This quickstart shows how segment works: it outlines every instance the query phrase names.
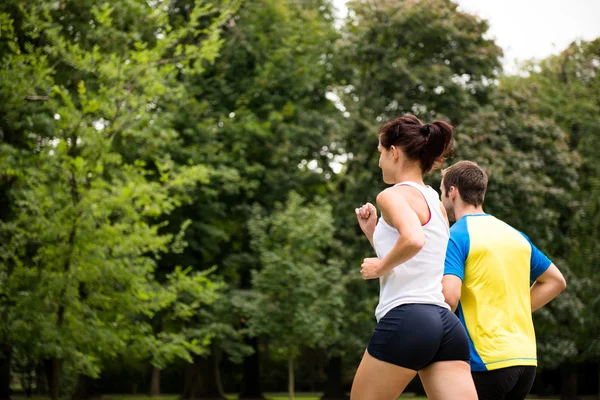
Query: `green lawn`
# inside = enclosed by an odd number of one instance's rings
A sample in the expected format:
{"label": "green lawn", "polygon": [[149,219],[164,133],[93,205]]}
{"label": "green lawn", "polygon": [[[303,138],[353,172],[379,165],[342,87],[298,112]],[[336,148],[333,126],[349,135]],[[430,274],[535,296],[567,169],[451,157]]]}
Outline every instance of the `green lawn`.
{"label": "green lawn", "polygon": [[[266,395],[267,400],[288,400],[288,395],[281,393]],[[300,393],[295,396],[296,398],[304,400],[319,400],[319,396],[314,394],[304,394]],[[405,399],[420,400],[427,400],[427,397],[416,397],[412,395],[404,395],[399,398]],[[231,397],[232,400],[236,397]],[[120,399],[123,400],[125,399]]]}
{"label": "green lawn", "polygon": [[[167,395],[153,398],[142,395],[138,396],[128,395],[104,395],[103,400],[178,400],[178,396],[174,395]],[[297,393],[295,397],[298,399],[307,400],[319,400],[320,393]],[[267,400],[287,400],[288,398],[287,394],[283,393],[267,393],[265,396]],[[410,394],[407,394],[400,397],[401,399],[422,400],[427,400],[427,397],[416,397]],[[49,397],[33,397],[27,400],[49,400]],[[234,395],[228,395],[228,400],[236,400],[238,396]],[[535,397],[531,397],[532,400],[551,400],[549,399],[543,399]],[[25,399],[25,397],[13,396],[13,398],[20,398]]]}
{"label": "green lawn", "polygon": [[[102,398],[108,400],[177,400],[177,396],[162,396],[158,398],[143,397],[127,396],[117,396],[113,397],[109,395],[107,395]],[[321,394],[317,393],[297,393],[295,396],[296,399],[309,400],[319,400]],[[265,396],[267,400],[288,400],[288,397],[286,393],[266,393]],[[428,400],[424,397],[416,397],[410,394],[401,396],[402,399],[423,400]],[[227,395],[228,399],[233,400],[237,399],[237,395]],[[33,399],[31,400],[48,400],[47,398]]]}
{"label": "green lawn", "polygon": [[[178,400],[178,396],[174,395],[167,395],[153,398],[143,395],[139,396],[129,395],[103,395],[102,400]],[[297,393],[294,398],[305,400],[319,400],[321,394],[317,393]],[[288,400],[288,397],[286,393],[267,393],[265,396],[267,400]],[[410,395],[402,395],[401,399],[424,400],[428,400],[424,397],[417,397]],[[27,400],[49,400],[49,397],[32,397]],[[237,395],[228,395],[228,400],[237,400]],[[25,397],[17,396],[13,396],[13,398],[25,399]]]}
{"label": "green lawn", "polygon": [[[281,393],[277,393],[273,394],[265,394],[267,400],[288,400],[287,394]],[[312,394],[298,393],[295,397],[299,399],[306,400],[319,400],[319,394]],[[428,399],[425,397],[418,397],[411,394],[401,395],[399,399],[424,400]],[[550,399],[545,399],[534,397],[529,398],[535,400],[552,400]],[[121,399],[113,399],[116,400],[128,400],[123,398]],[[233,396],[229,399],[234,399],[237,397]],[[146,399],[149,400],[156,400],[154,399]]]}

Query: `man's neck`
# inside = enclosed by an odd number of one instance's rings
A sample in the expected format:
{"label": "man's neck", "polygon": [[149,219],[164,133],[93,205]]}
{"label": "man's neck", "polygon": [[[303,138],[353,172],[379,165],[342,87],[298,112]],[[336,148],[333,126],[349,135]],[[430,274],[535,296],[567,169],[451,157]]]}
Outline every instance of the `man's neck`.
{"label": "man's neck", "polygon": [[457,207],[456,206],[455,213],[454,211],[456,221],[459,221],[463,216],[471,214],[485,214],[481,205],[477,206],[476,206],[469,204],[464,204],[464,205]]}

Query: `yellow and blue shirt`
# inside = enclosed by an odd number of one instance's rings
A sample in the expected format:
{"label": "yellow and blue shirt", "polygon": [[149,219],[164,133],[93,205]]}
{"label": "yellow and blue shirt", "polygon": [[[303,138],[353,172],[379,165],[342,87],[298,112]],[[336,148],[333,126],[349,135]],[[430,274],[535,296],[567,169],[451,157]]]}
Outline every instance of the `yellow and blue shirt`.
{"label": "yellow and blue shirt", "polygon": [[537,366],[536,340],[531,312],[530,285],[551,265],[551,261],[539,250],[534,246],[527,236],[500,220],[488,214],[471,214],[463,217],[452,226],[445,261],[445,274],[457,275],[462,281],[461,297],[458,307],[459,317],[467,332],[470,344],[472,371],[485,371],[514,366]]}

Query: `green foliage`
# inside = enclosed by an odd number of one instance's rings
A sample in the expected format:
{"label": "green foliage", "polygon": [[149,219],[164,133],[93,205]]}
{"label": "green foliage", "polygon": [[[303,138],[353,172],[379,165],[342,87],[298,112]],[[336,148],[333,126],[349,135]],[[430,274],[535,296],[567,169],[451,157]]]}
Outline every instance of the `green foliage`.
{"label": "green foliage", "polygon": [[168,308],[167,324],[188,320],[201,305],[214,300],[214,289],[205,275],[175,270],[163,287],[154,280],[156,261],[164,253],[181,251],[186,220],[164,233],[161,220],[189,200],[189,190],[210,178],[211,166],[199,163],[180,165],[173,163],[165,144],[177,137],[173,120],[179,101],[186,98],[186,89],[177,77],[198,74],[218,55],[220,27],[237,8],[237,3],[225,1],[219,6],[201,1],[185,7],[186,15],[174,24],[171,9],[157,2],[129,1],[99,5],[92,1],[72,3],[30,1],[2,3],[0,10],[3,37],[1,95],[0,152],[2,195],[10,206],[4,212],[0,228],[2,252],[0,313],[5,317],[0,337],[2,343],[21,348],[40,361],[44,359],[62,360],[72,373],[98,377],[103,361],[125,352],[134,344],[134,357],[152,353],[153,363],[161,366],[178,358],[190,359],[190,353],[199,353],[210,343],[210,336],[195,337],[184,330],[166,330],[153,337],[149,318]]}
{"label": "green foliage", "polygon": [[[376,153],[378,126],[409,111],[426,120],[446,118],[456,125],[456,159],[470,158],[487,168],[491,176],[486,209],[526,233],[566,274],[570,289],[535,315],[542,366],[599,359],[600,306],[598,280],[600,221],[600,170],[597,162],[600,126],[599,40],[573,43],[561,54],[525,67],[523,76],[499,76],[501,49],[487,36],[488,22],[459,10],[453,1],[349,1],[350,16],[340,30],[334,28],[331,1],[137,0],[57,2],[6,0],[0,6],[0,235],[0,345],[13,350],[13,363],[24,375],[49,359],[62,362],[62,388],[75,388],[79,374],[96,377],[116,359],[138,367],[146,363],[160,369],[184,360],[223,351],[232,362],[239,362],[252,351],[244,342],[248,335],[265,338],[272,358],[294,358],[308,345],[329,356],[343,356],[349,377],[374,326],[373,310],[377,300],[376,282],[364,282],[358,272],[361,259],[373,253],[355,221],[354,207],[372,200],[382,187]],[[439,173],[427,179],[437,186]]]}
{"label": "green foliage", "polygon": [[326,251],[333,239],[334,230],[331,206],[323,199],[317,198],[313,204],[306,204],[303,197],[292,191],[285,205],[276,203],[273,211],[266,215],[259,205],[253,207],[254,216],[249,223],[252,247],[258,254],[263,269],[253,273],[252,282],[254,291],[248,310],[250,331],[255,335],[267,335],[275,355],[288,360],[288,388],[290,399],[294,399],[294,362],[303,346],[326,347],[339,337],[339,328],[342,323],[344,286],[341,276],[340,261],[327,257]]}
{"label": "green foliage", "polygon": [[331,215],[331,206],[320,198],[313,204],[306,204],[298,194],[292,192],[286,204],[277,203],[274,210],[267,215],[257,205],[254,209],[254,217],[249,224],[253,248],[258,252],[263,269],[253,274],[254,300],[249,311],[249,326],[254,333],[268,335],[272,345],[281,350],[285,356],[295,358],[303,345],[313,346],[326,345],[331,337],[335,337],[339,325],[344,304],[342,300],[343,290],[339,261],[327,257],[326,250],[333,237],[333,221]]}
{"label": "green foliage", "polygon": [[[538,64],[526,67],[527,77],[513,80],[512,84],[527,87],[531,97],[537,99],[532,104],[534,111],[539,115],[552,120],[569,134],[568,141],[570,148],[580,155],[577,184],[579,188],[571,193],[575,203],[567,220],[567,227],[563,232],[569,239],[569,245],[561,255],[568,261],[571,273],[567,277],[569,286],[560,311],[552,321],[554,325],[542,343],[550,354],[559,353],[561,358],[554,357],[555,362],[566,360],[577,362],[598,360],[600,356],[600,338],[598,334],[600,327],[600,298],[596,267],[600,261],[600,249],[596,240],[590,239],[600,237],[600,169],[597,161],[600,142],[600,77],[600,39],[588,42],[574,42],[559,55],[550,57]],[[559,340],[560,345],[552,345]]]}
{"label": "green foliage", "polygon": [[[527,86],[513,82],[512,78],[505,78],[490,106],[472,115],[456,128],[456,158],[475,160],[488,171],[490,181],[484,209],[528,235],[539,248],[550,257],[566,276],[569,284],[573,284],[575,278],[571,271],[571,264],[567,262],[569,249],[576,244],[568,234],[568,227],[577,207],[576,196],[579,189],[579,178],[578,169],[580,162],[578,154],[569,148],[569,137],[553,120],[536,115]],[[560,324],[569,321],[569,325],[578,324],[582,303],[570,289],[534,315],[539,347],[540,367],[553,368],[572,355],[575,344],[572,337],[556,335]]]}
{"label": "green foliage", "polygon": [[455,123],[486,102],[488,94],[493,91],[490,80],[494,78],[500,67],[499,60],[502,51],[492,40],[484,38],[488,28],[487,22],[457,10],[457,4],[447,0],[438,0],[425,2],[378,0],[373,2],[350,1],[349,6],[351,11],[342,42],[342,57],[346,71],[344,96],[348,104],[357,103],[360,114],[370,124],[387,120],[405,112],[412,112],[425,119],[431,119],[440,114],[450,116]]}
{"label": "green foliage", "polygon": [[143,337],[138,338],[129,349],[141,359],[151,358],[151,364],[158,368],[162,369],[171,364],[178,358],[192,362],[192,354],[205,354],[215,334],[211,329],[199,329],[198,325],[209,325],[204,321],[197,321],[197,316],[216,302],[221,301],[222,291],[222,285],[217,285],[208,279],[210,271],[190,273],[191,268],[184,269],[176,268],[174,272],[170,273],[161,288],[165,293],[166,300],[155,319],[159,321],[159,328],[154,330],[154,334],[147,334]]}
{"label": "green foliage", "polygon": [[493,41],[483,38],[488,27],[486,22],[458,10],[456,4],[443,0],[427,2],[377,0],[369,2],[353,1],[348,3],[350,12],[334,55],[338,80],[332,91],[336,93],[345,109],[344,134],[335,144],[335,150],[342,154],[343,167],[340,173],[332,179],[331,193],[336,221],[336,238],[341,245],[334,247],[336,256],[347,261],[348,294],[344,329],[335,346],[328,352],[350,355],[358,359],[374,326],[373,311],[377,302],[377,282],[364,282],[357,272],[363,258],[374,253],[357,225],[354,208],[368,201],[374,202],[377,193],[384,188],[378,167],[377,134],[380,125],[409,111],[426,120],[443,117],[459,122],[489,102],[494,89],[492,82],[500,67],[499,58],[501,50]]}
{"label": "green foliage", "polygon": [[[195,203],[174,218],[193,219],[185,239],[191,244],[181,256],[167,258],[160,264],[170,269],[173,264],[193,263],[200,269],[208,268],[217,263],[224,265],[218,271],[228,282],[246,289],[250,287],[251,271],[259,267],[256,256],[250,248],[246,223],[251,216],[251,205],[257,202],[270,208],[276,201],[284,201],[291,189],[310,197],[325,193],[324,183],[331,175],[328,154],[322,149],[336,132],[339,113],[325,97],[326,88],[333,82],[330,57],[337,36],[326,2],[320,10],[321,2],[304,2],[263,0],[244,3],[235,16],[226,22],[222,33],[223,45],[217,62],[209,66],[201,76],[184,76],[186,87],[193,96],[184,102],[177,115],[177,126],[182,138],[170,147],[173,159],[182,164],[192,161],[214,165],[209,184],[201,186],[192,194]],[[305,167],[313,159],[326,160],[319,165],[325,173]]]}
{"label": "green foliage", "polygon": [[565,232],[568,220],[575,208],[574,194],[578,187],[578,174],[579,156],[568,147],[568,135],[551,120],[541,118],[533,113],[526,90],[514,87],[509,90],[503,89],[499,90],[491,105],[472,115],[456,128],[456,159],[474,159],[488,171],[490,182],[486,198],[486,210],[526,233],[541,248],[555,257],[564,257],[568,241]]}

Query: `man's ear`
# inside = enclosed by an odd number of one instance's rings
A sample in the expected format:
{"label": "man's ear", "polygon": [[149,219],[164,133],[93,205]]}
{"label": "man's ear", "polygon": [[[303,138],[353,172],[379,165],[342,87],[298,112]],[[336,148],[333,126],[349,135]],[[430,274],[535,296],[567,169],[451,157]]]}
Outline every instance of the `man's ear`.
{"label": "man's ear", "polygon": [[453,200],[455,200],[459,195],[458,188],[454,186],[451,186],[449,189],[448,194],[449,198]]}

